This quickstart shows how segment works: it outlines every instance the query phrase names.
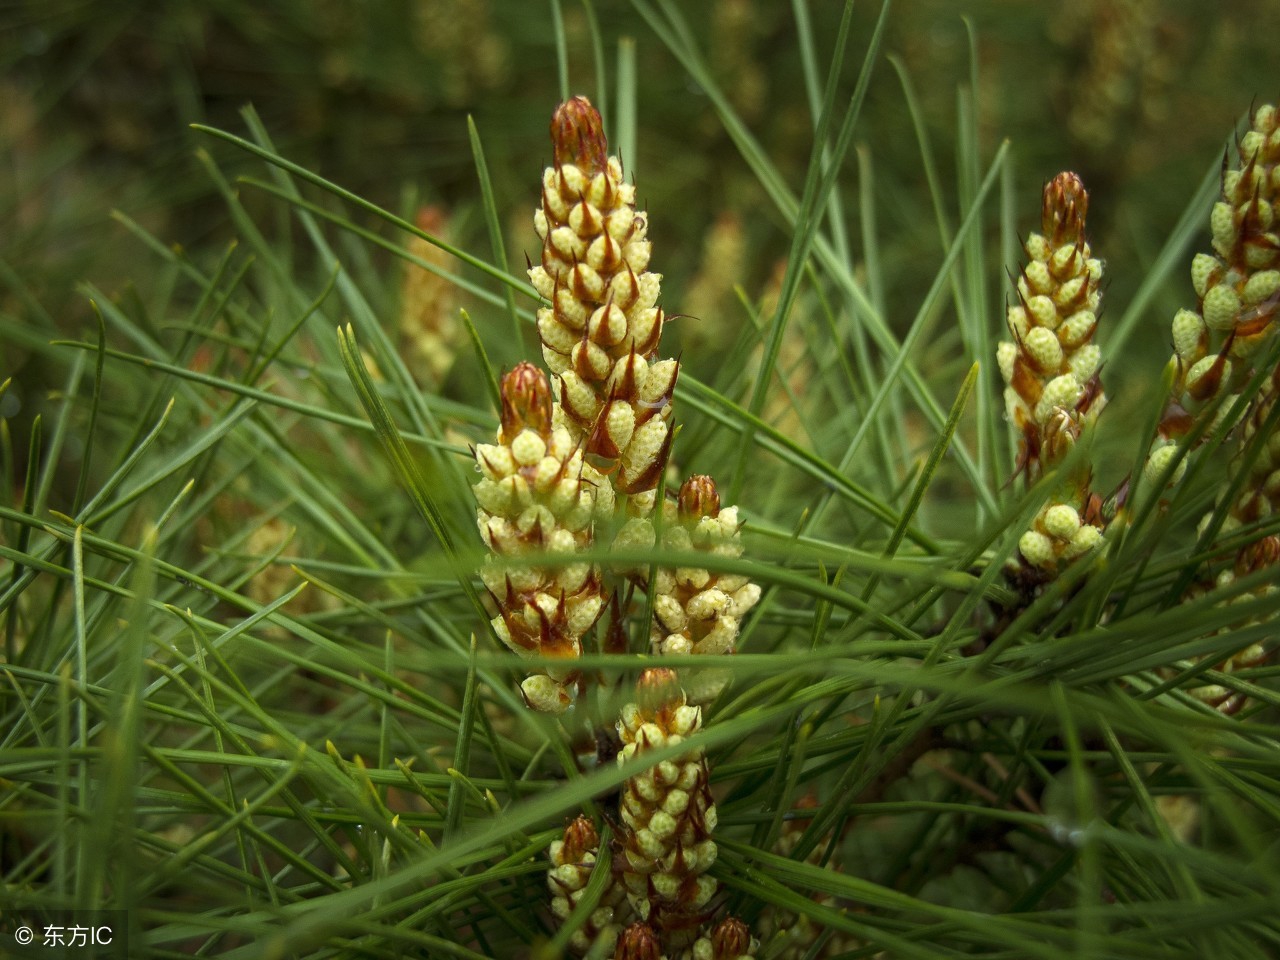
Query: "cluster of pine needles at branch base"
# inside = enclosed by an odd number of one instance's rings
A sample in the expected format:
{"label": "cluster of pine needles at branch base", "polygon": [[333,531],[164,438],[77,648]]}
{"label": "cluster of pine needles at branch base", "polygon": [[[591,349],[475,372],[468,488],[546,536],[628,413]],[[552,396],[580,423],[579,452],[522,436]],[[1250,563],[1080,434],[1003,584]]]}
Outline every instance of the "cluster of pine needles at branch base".
{"label": "cluster of pine needles at branch base", "polygon": [[[1107,255],[1088,231],[1099,202],[1079,175],[1064,171],[1042,187],[1039,223],[1024,223],[1008,145],[985,157],[965,130],[959,227],[939,208],[942,250],[910,287],[914,317],[886,316],[871,161],[860,162],[861,259],[852,255],[838,173],[851,144],[889,7],[882,14],[847,109],[836,102],[850,20],[843,19],[828,82],[809,77],[817,134],[799,194],[753,142],[665,5],[637,5],[715,107],[785,228],[791,252],[768,283],[740,277],[740,332],[720,363],[697,357],[698,334],[663,286],[662,208],[646,209],[626,123],[615,155],[591,99],[566,96],[553,113],[547,168],[528,188],[528,273],[509,264],[479,129],[470,129],[493,254],[484,258],[451,245],[440,209],[401,218],[282,156],[251,109],[244,136],[202,127],[203,160],[239,235],[218,257],[202,261],[116,214],[157,282],[117,297],[89,287],[98,328],[76,338],[0,318],[0,336],[59,372],[51,410],[18,439],[0,419],[0,778],[0,939],[74,911],[114,911],[130,957],[421,957],[652,960],[1271,957],[1280,953],[1280,703],[1273,657],[1280,567],[1280,113],[1253,108],[1143,282],[1185,290],[1185,307],[1167,319],[1172,358],[1122,350],[1143,311],[1105,308]],[[983,246],[997,209],[1010,260],[1004,308],[989,308],[1001,267]],[[299,253],[257,223],[249,195],[292,219]],[[223,154],[262,161],[265,174],[227,181]],[[1119,397],[1163,376],[1156,402],[1124,411]],[[621,68],[617,115],[635,116]],[[1206,223],[1211,247],[1189,252]]]}

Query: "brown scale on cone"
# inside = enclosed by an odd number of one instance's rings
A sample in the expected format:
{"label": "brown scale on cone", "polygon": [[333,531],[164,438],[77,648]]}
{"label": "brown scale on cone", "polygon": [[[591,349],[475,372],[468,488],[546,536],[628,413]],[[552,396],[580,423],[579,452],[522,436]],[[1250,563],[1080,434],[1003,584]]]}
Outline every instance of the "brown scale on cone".
{"label": "brown scale on cone", "polygon": [[[499,638],[518,655],[556,658],[565,664],[536,672],[520,685],[528,705],[542,711],[560,713],[572,705],[578,673],[574,662],[581,654],[581,638],[594,625],[604,606],[600,570],[591,563],[539,566],[537,555],[578,553],[593,546],[595,523],[613,515],[613,489],[600,473],[584,462],[582,452],[565,427],[553,424],[551,390],[546,375],[529,363],[520,364],[504,376],[500,387],[501,415],[495,443],[476,445],[475,459],[483,478],[472,488],[478,504],[477,523],[490,555],[481,569],[481,577],[499,609],[491,624]],[[513,566],[505,562],[526,557],[530,562]]]}
{"label": "brown scale on cone", "polygon": [[[716,825],[716,810],[709,788],[709,771],[702,749],[695,749],[660,762],[626,779],[622,789],[615,865],[634,914],[660,936],[667,948],[681,949],[692,945],[709,911],[709,903],[719,886],[706,872],[716,858],[717,848],[711,837]],[[701,709],[687,703],[673,670],[664,669],[645,670],[637,684],[636,699],[623,707],[617,729],[623,746],[617,758],[620,765],[632,763],[647,752],[683,741],[701,728]]]}
{"label": "brown scale on cone", "polygon": [[608,156],[600,115],[585,97],[576,97],[558,107],[551,124],[555,163],[544,172],[541,205],[535,213],[535,226],[542,243],[540,263],[528,272],[535,289],[551,304],[537,311],[545,362],[556,377],[560,417],[595,466],[615,476],[615,487],[628,495],[654,489],[669,456],[671,400],[678,372],[677,361],[656,359],[665,316],[658,302],[661,275],[647,271],[650,254],[646,218],[635,211],[635,186],[624,182],[618,158]]}
{"label": "brown scale on cone", "polygon": [[[1089,197],[1078,175],[1065,171],[1046,184],[1042,196],[1042,233],[1031,233],[1023,246],[1028,259],[1016,281],[1017,302],[1007,310],[1007,327],[1013,339],[998,344],[997,360],[1005,385],[1006,413],[1021,440],[1016,468],[1031,483],[1061,463],[1094,423],[1107,402],[1099,376],[1102,352],[1094,342],[1101,299],[1102,262],[1093,257],[1085,232]],[[1101,540],[1101,526],[1082,519],[1091,498],[1089,463],[1083,462],[1060,482],[1019,542],[1019,552],[1034,581],[1053,577],[1062,566],[1092,549]]]}

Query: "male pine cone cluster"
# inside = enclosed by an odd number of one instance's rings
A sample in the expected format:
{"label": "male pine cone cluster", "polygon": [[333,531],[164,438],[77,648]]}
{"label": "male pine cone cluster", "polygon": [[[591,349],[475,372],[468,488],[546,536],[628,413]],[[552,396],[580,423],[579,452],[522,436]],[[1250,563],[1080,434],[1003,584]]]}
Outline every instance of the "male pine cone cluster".
{"label": "male pine cone cluster", "polygon": [[1257,110],[1251,129],[1238,140],[1239,168],[1224,170],[1221,199],[1214,206],[1210,221],[1214,254],[1200,253],[1193,260],[1191,273],[1200,308],[1179,311],[1172,324],[1176,369],[1175,396],[1183,410],[1194,415],[1225,391],[1235,391],[1247,377],[1252,359],[1269,338],[1280,301],[1280,226],[1274,206],[1280,196],[1280,114],[1269,104]]}
{"label": "male pine cone cluster", "polygon": [[[734,652],[743,617],[760,598],[760,588],[745,576],[718,572],[699,566],[658,567],[654,587],[654,612],[650,636],[651,650],[658,655],[720,655]],[[665,553],[705,553],[709,556],[734,559],[743,556],[737,507],[722,507],[714,478],[697,474],[682,483],[675,501],[664,503],[661,545]],[[728,673],[719,669],[681,670],[681,684],[693,703],[708,703],[727,685]],[[654,546],[658,536],[651,518],[635,518],[622,528],[615,541],[616,546]],[[647,569],[631,571],[641,588],[647,589]]]}
{"label": "male pine cone cluster", "polygon": [[528,363],[521,363],[503,378],[501,386],[501,420],[495,444],[476,445],[475,458],[483,477],[475,486],[480,533],[492,553],[480,575],[501,611],[492,621],[493,630],[508,647],[521,656],[553,658],[565,663],[530,676],[520,685],[528,704],[544,712],[561,713],[572,704],[583,635],[594,625],[604,606],[599,569],[594,564],[576,563],[553,567],[532,563],[512,566],[511,561],[530,554],[573,554],[592,547],[596,523],[613,515],[613,488],[583,458],[582,450],[564,426],[554,426],[549,382],[543,373]]}
{"label": "male pine cone cluster", "polygon": [[[1078,175],[1062,172],[1045,186],[1042,203],[1042,233],[1030,235],[1024,245],[1028,260],[1016,282],[1017,302],[1007,310],[1007,327],[1014,340],[999,343],[996,360],[1005,382],[1006,411],[1019,436],[1019,466],[1031,482],[1060,464],[1093,423],[1106,401],[1099,380],[1100,352],[1093,340],[1098,321],[1102,265],[1093,255],[1085,235],[1088,196]],[[1101,541],[1102,529],[1090,489],[1090,470],[1086,461],[1060,479],[1056,489],[1018,542],[1022,559],[1037,574],[1051,576],[1063,565],[1089,551]]]}
{"label": "male pine cone cluster", "polygon": [[[657,357],[663,325],[659,275],[650,271],[646,219],[635,211],[635,188],[623,181],[620,162],[608,155],[600,115],[580,96],[558,107],[551,126],[555,163],[545,171],[535,226],[542,245],[540,263],[528,272],[535,289],[549,304],[538,310],[538,327],[550,380],[527,362],[503,378],[501,423],[495,444],[478,445],[474,454],[483,478],[475,488],[481,532],[491,552],[481,575],[500,611],[491,624],[502,641],[518,654],[552,661],[521,683],[528,705],[557,714],[571,707],[584,680],[576,667],[584,636],[609,604],[619,624],[626,615],[612,579],[627,574],[647,588],[648,569],[611,569],[590,563],[540,563],[539,554],[563,557],[589,549],[620,520],[613,544],[734,558],[742,554],[737,508],[722,508],[714,481],[699,475],[683,484],[676,499],[656,505],[656,489],[666,468],[673,435],[669,419],[679,362]],[[705,872],[715,859],[715,813],[705,755],[698,749],[645,766],[623,783],[611,869],[603,894],[569,942],[579,954],[601,941],[625,960],[671,956],[671,960],[749,960],[755,944],[741,921],[711,918],[716,882]],[[757,602],[760,590],[744,577],[695,567],[657,568],[651,646],[661,654],[732,653],[743,615]],[[688,671],[689,698],[673,670],[650,670],[641,675],[635,702],[623,708],[617,727],[622,764],[695,734],[702,724],[699,706],[723,688],[724,675]],[[551,913],[562,923],[574,913],[601,861],[595,824],[580,816],[550,850]]]}
{"label": "male pine cone cluster", "polygon": [[541,263],[528,271],[537,292],[552,304],[537,311],[545,362],[558,381],[560,415],[589,457],[605,471],[617,469],[614,483],[621,494],[639,494],[655,489],[672,441],[669,422],[678,361],[655,360],[665,318],[659,305],[660,275],[647,270],[650,254],[646,218],[635,211],[635,187],[623,181],[619,159],[608,156],[600,115],[584,97],[576,97],[558,108],[551,124],[555,163],[543,173],[541,206],[535,211],[535,226],[542,243]]}
{"label": "male pine cone cluster", "polygon": [[[1210,216],[1213,252],[1196,254],[1190,275],[1198,300],[1197,310],[1179,310],[1172,323],[1174,388],[1161,425],[1161,442],[1150,455],[1147,475],[1161,473],[1198,421],[1212,415],[1207,431],[1212,433],[1225,417],[1262,358],[1275,344],[1276,317],[1280,307],[1280,226],[1275,205],[1280,201],[1280,112],[1271,104],[1256,109],[1249,130],[1238,139],[1236,166],[1224,167],[1221,195]],[[1280,394],[1280,367],[1273,368],[1245,410],[1232,443],[1233,457],[1247,459],[1246,479],[1225,509],[1222,534],[1270,517],[1280,511],[1280,433],[1267,427]],[[1269,536],[1240,547],[1231,566],[1217,575],[1211,586],[1227,588],[1237,577],[1275,567],[1280,560],[1280,538]],[[1244,698],[1218,683],[1191,688],[1190,693],[1229,714],[1243,706]],[[1214,665],[1225,674],[1261,664],[1267,655],[1264,644],[1255,643]],[[1267,583],[1236,598],[1240,603],[1276,595],[1277,587]],[[1202,594],[1210,586],[1197,584],[1191,594]]]}
{"label": "male pine cone cluster", "polygon": [[[602,898],[582,928],[574,933],[570,945],[580,953],[598,939],[615,947],[615,958],[669,957],[665,950],[676,950],[678,960],[749,960],[756,945],[745,926],[733,917],[710,923],[711,903],[719,885],[707,872],[718,854],[712,835],[716,825],[716,808],[710,792],[708,766],[702,749],[693,749],[651,765],[623,782],[612,871]],[[616,760],[621,766],[660,748],[678,745],[701,728],[701,708],[688,703],[673,671],[666,669],[646,669],[637,684],[635,700],[624,706],[616,728],[623,746]],[[599,839],[592,822],[579,816],[551,848],[552,866],[548,874],[554,916],[563,921],[579,902],[597,862]]]}

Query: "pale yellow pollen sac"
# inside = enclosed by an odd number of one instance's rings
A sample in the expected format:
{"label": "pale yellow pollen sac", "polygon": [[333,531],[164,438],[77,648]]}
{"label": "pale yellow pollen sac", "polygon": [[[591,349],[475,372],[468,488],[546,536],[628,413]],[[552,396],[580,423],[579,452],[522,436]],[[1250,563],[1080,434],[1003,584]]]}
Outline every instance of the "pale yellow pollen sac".
{"label": "pale yellow pollen sac", "polygon": [[667,595],[659,595],[654,598],[654,615],[670,633],[679,633],[687,627],[688,621],[684,608],[675,597]]}
{"label": "pale yellow pollen sac", "polygon": [[1240,154],[1242,161],[1247,162],[1255,157],[1263,148],[1265,144],[1265,136],[1257,130],[1250,130],[1241,137],[1240,144]]}
{"label": "pale yellow pollen sac", "polygon": [[562,226],[554,229],[549,238],[550,245],[560,254],[562,259],[571,262],[582,259],[587,252],[585,243],[580,236],[567,226]]}
{"label": "pale yellow pollen sac", "polygon": [[1083,393],[1082,385],[1073,373],[1067,373],[1054,378],[1045,387],[1041,397],[1036,406],[1035,415],[1037,422],[1045,424],[1056,409],[1073,409]]}
{"label": "pale yellow pollen sac", "polygon": [[1024,346],[1038,370],[1043,373],[1057,373],[1063,361],[1063,351],[1057,336],[1050,330],[1044,327],[1038,327],[1028,332],[1024,342]]}
{"label": "pale yellow pollen sac", "polygon": [[598,414],[600,405],[594,390],[572,370],[566,370],[560,374],[561,392],[561,402],[568,412],[576,419],[583,422],[592,422]]}
{"label": "pale yellow pollen sac", "polygon": [[529,269],[529,278],[536,291],[545,300],[550,300],[555,289],[555,279],[540,265]]}
{"label": "pale yellow pollen sac", "polygon": [[1204,253],[1198,253],[1192,259],[1192,286],[1196,291],[1196,296],[1203,298],[1215,280],[1220,268],[1217,258]]}
{"label": "pale yellow pollen sac", "polygon": [[1229,254],[1232,245],[1236,236],[1236,231],[1234,211],[1231,205],[1227,202],[1219,201],[1214,206],[1211,213],[1210,224],[1214,247],[1225,256]]}
{"label": "pale yellow pollen sac", "polygon": [[701,621],[712,620],[725,611],[729,603],[728,595],[717,589],[713,588],[702,591],[690,598],[686,606],[687,613],[692,620]]}
{"label": "pale yellow pollen sac", "polygon": [[1010,341],[1000,341],[997,347],[997,365],[1004,383],[1012,382],[1017,358],[1019,352],[1016,344]]}
{"label": "pale yellow pollen sac", "polygon": [[1090,343],[1082,346],[1074,352],[1069,363],[1069,369],[1081,383],[1087,382],[1097,371],[1101,364],[1101,349],[1095,344]]}
{"label": "pale yellow pollen sac", "polygon": [[[575,339],[579,337],[588,320],[589,314],[584,304],[574,296],[567,286],[562,286],[555,291],[555,308],[552,312],[554,317]],[[547,312],[544,308],[538,311],[540,320],[543,313]]]}
{"label": "pale yellow pollen sac", "polygon": [[1048,260],[1050,271],[1053,275],[1060,276],[1066,271],[1074,267],[1083,260],[1082,252],[1073,246],[1061,246],[1055,250]]}
{"label": "pale yellow pollen sac", "polygon": [[668,429],[667,424],[661,419],[655,418],[648,421],[636,430],[623,456],[622,473],[624,481],[631,482],[635,480],[654,463],[664,444]]}
{"label": "pale yellow pollen sac", "polygon": [[[674,784],[678,784],[682,774],[681,766],[672,760],[663,760],[654,769],[655,779],[662,784],[669,787]],[[674,741],[678,743],[679,735],[673,734]],[[652,744],[656,746],[661,744]]]}
{"label": "pale yellow pollen sac", "polygon": [[587,177],[575,164],[565,163],[560,166],[558,186],[561,193],[576,200],[581,199],[584,193],[589,187],[589,181]]}
{"label": "pale yellow pollen sac", "polygon": [[1056,306],[1050,297],[1043,295],[1036,295],[1027,300],[1026,307],[1031,320],[1039,327],[1044,327],[1050,330],[1056,329],[1061,319]]}
{"label": "pale yellow pollen sac", "polygon": [[600,210],[595,206],[584,200],[573,207],[569,213],[568,226],[580,235],[593,235],[600,232],[604,227],[603,217]]}
{"label": "pale yellow pollen sac", "polygon": [[665,851],[665,843],[652,830],[643,828],[634,832],[635,843],[640,852],[650,859],[655,859],[661,856]]}
{"label": "pale yellow pollen sac", "polygon": [[690,639],[682,633],[671,633],[664,638],[658,646],[657,652],[663,656],[681,656],[690,654],[694,652],[694,645]]}
{"label": "pale yellow pollen sac", "polygon": [[592,380],[603,380],[608,374],[612,367],[612,361],[604,349],[593,340],[584,340],[575,344],[571,356],[574,367],[580,371],[584,369],[588,371]]}
{"label": "pale yellow pollen sac", "polygon": [[662,292],[662,274],[646,273],[637,273],[637,283],[640,289],[635,306],[641,310],[648,310],[658,302],[658,298]]}
{"label": "pale yellow pollen sac", "polygon": [[1009,307],[1006,315],[1007,327],[1016,340],[1020,341],[1025,338],[1030,328],[1027,310],[1020,304]]}
{"label": "pale yellow pollen sac", "polygon": [[1053,297],[1054,302],[1059,306],[1068,306],[1078,300],[1087,283],[1087,277],[1075,277],[1063,283]]}
{"label": "pale yellow pollen sac", "polygon": [[[1245,257],[1246,265],[1251,269],[1259,269],[1274,263],[1276,250],[1280,250],[1280,235],[1270,231],[1263,234],[1259,242],[1247,245],[1245,249]],[[1280,192],[1280,186],[1276,186],[1277,192]],[[1276,170],[1280,170],[1279,164]]]}
{"label": "pale yellow pollen sac", "polygon": [[1045,261],[1050,254],[1050,245],[1045,237],[1036,233],[1031,233],[1024,244],[1024,249],[1027,255],[1030,260]]}
{"label": "pale yellow pollen sac", "polygon": [[637,218],[633,210],[626,206],[620,206],[611,211],[606,218],[604,228],[613,238],[621,243],[627,239],[632,232]]}
{"label": "pale yellow pollen sac", "polygon": [[715,622],[714,626],[703,639],[694,645],[693,652],[704,655],[721,655],[731,652],[734,648],[739,630],[739,624],[736,617],[727,614],[719,617]]}
{"label": "pale yellow pollen sac", "polygon": [[649,341],[652,337],[663,315],[660,308],[633,309],[630,327],[630,346],[635,348]]}
{"label": "pale yellow pollen sac", "polygon": [[759,585],[752,583],[746,583],[733,592],[732,596],[733,600],[729,612],[736,617],[741,617],[753,607],[759,600],[762,594]]}
{"label": "pale yellow pollen sac", "polygon": [[618,242],[607,234],[601,234],[592,241],[590,247],[584,251],[586,262],[596,271],[614,272],[622,261],[622,249]]}
{"label": "pale yellow pollen sac", "polygon": [[1033,530],[1028,530],[1021,537],[1019,541],[1019,550],[1028,563],[1035,567],[1046,568],[1052,568],[1056,563],[1056,558],[1051,540],[1045,535]]}
{"label": "pale yellow pollen sac", "polygon": [[534,222],[535,230],[540,239],[545,241],[550,229],[546,211],[540,207],[535,210],[534,217]]}
{"label": "pale yellow pollen sac", "polygon": [[1280,271],[1274,270],[1268,270],[1259,272],[1250,277],[1245,286],[1243,293],[1243,301],[1250,305],[1257,305],[1275,296],[1280,289]]}
{"label": "pale yellow pollen sac", "polygon": [[700,592],[711,581],[711,573],[704,568],[692,567],[678,567],[675,572],[676,581],[681,585]]}
{"label": "pale yellow pollen sac", "polygon": [[1032,260],[1024,269],[1024,273],[1029,289],[1035,294],[1048,294],[1053,290],[1054,284],[1052,277],[1046,264],[1037,260]]}
{"label": "pale yellow pollen sac", "polygon": [[676,819],[669,813],[662,809],[658,809],[652,813],[649,822],[649,829],[655,837],[664,840],[674,835],[678,825]]}
{"label": "pale yellow pollen sac", "polygon": [[1010,422],[1018,424],[1032,419],[1032,412],[1015,389],[1007,386],[1004,392],[1006,415]]}
{"label": "pale yellow pollen sac", "polygon": [[1255,205],[1255,216],[1258,223],[1264,230],[1272,225],[1274,217],[1273,205],[1268,201],[1262,198],[1258,198]]}
{"label": "pale yellow pollen sac", "polygon": [[1081,310],[1071,315],[1062,323],[1057,332],[1058,338],[1064,348],[1072,349],[1080,346],[1090,337],[1097,324],[1097,316],[1090,310]]}
{"label": "pale yellow pollen sac", "polygon": [[695,705],[687,704],[676,709],[672,722],[672,728],[674,732],[682,736],[687,736],[699,729],[701,722],[701,708]]}
{"label": "pale yellow pollen sac", "polygon": [[665,359],[649,365],[648,375],[640,392],[641,405],[650,406],[663,397],[669,395],[672,390],[678,374],[679,364],[675,359]]}
{"label": "pale yellow pollen sac", "polygon": [[1209,290],[1204,299],[1202,310],[1205,323],[1210,329],[1220,332],[1226,332],[1233,329],[1241,308],[1240,300],[1234,289],[1226,283],[1220,283]]}
{"label": "pale yellow pollen sac", "polygon": [[491,480],[483,480],[472,488],[478,504],[481,508],[480,528],[488,543],[489,536],[487,532],[488,521],[484,518],[483,513],[496,514],[506,513],[511,504],[511,498],[507,491]]}
{"label": "pale yellow pollen sac", "polygon": [[1096,548],[1101,542],[1103,538],[1102,532],[1098,527],[1087,524],[1080,527],[1072,537],[1063,552],[1066,559],[1075,559]]}
{"label": "pale yellow pollen sac", "polygon": [[[1143,470],[1144,481],[1148,484],[1156,483],[1169,466],[1177,458],[1179,451],[1178,445],[1170,443],[1156,448],[1149,456]],[[1173,483],[1179,482],[1187,467],[1187,460],[1183,457],[1168,482]]]}
{"label": "pale yellow pollen sac", "polygon": [[546,675],[537,674],[526,678],[521,684],[521,690],[527,702],[537,711],[553,714],[563,714],[573,702],[562,684]]}
{"label": "pale yellow pollen sac", "polygon": [[[1186,376],[1186,389],[1194,395],[1202,380],[1207,376],[1211,375],[1217,366],[1220,358],[1216,356],[1206,356],[1192,365]],[[1219,382],[1226,382],[1230,380],[1231,366],[1230,361],[1223,361],[1220,370]]]}
{"label": "pale yellow pollen sac", "polygon": [[626,245],[623,251],[623,258],[632,271],[640,273],[646,270],[650,260],[651,252],[651,244],[647,239],[633,238]]}
{"label": "pale yellow pollen sac", "polygon": [[621,342],[626,335],[628,323],[626,314],[614,304],[607,304],[597,309],[591,316],[588,329],[588,334],[593,341],[605,346],[612,346]]}
{"label": "pale yellow pollen sac", "polygon": [[662,809],[665,814],[671,817],[681,817],[689,807],[690,797],[687,791],[680,790],[670,790],[662,803]]}
{"label": "pale yellow pollen sac", "polygon": [[1050,536],[1061,540],[1070,541],[1081,527],[1081,522],[1078,512],[1068,504],[1055,504],[1045,511],[1042,522],[1045,530]]}
{"label": "pale yellow pollen sac", "polygon": [[523,466],[531,466],[541,461],[546,452],[546,442],[538,433],[529,429],[522,431],[511,443],[511,454],[515,462]]}
{"label": "pale yellow pollen sac", "polygon": [[634,432],[635,420],[635,412],[632,406],[624,402],[610,402],[605,423],[605,428],[610,440],[618,450],[622,450],[626,448]]}
{"label": "pale yellow pollen sac", "polygon": [[1171,330],[1175,353],[1184,362],[1194,362],[1202,357],[1206,348],[1206,327],[1200,315],[1188,309],[1182,309],[1177,312],[1172,323]]}

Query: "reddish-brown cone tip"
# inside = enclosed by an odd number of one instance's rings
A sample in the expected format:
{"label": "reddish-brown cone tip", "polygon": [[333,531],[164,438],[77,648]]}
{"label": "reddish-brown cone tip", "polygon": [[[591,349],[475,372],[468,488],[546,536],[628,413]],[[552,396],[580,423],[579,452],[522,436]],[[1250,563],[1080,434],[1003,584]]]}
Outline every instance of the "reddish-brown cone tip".
{"label": "reddish-brown cone tip", "polygon": [[581,864],[586,853],[595,850],[599,844],[599,836],[591,820],[584,816],[579,816],[566,828],[563,838],[563,847],[561,853],[561,857],[564,863]]}
{"label": "reddish-brown cone tip", "polygon": [[601,116],[586,97],[576,96],[560,105],[553,115],[550,128],[556,165],[573,164],[583,171],[588,177],[605,170],[607,158],[607,145]]}
{"label": "reddish-brown cone tip", "polygon": [[679,685],[676,672],[668,668],[652,668],[644,670],[637,682],[636,694],[638,703],[642,710],[649,714],[656,714],[670,706],[677,705],[683,701],[683,693]]}
{"label": "reddish-brown cone tip", "polygon": [[695,520],[705,517],[718,515],[720,510],[720,499],[714,479],[705,475],[695,475],[685,480],[679,490],[677,501],[679,514],[682,519]]}
{"label": "reddish-brown cone tip", "polygon": [[727,917],[716,926],[711,935],[713,960],[735,960],[749,953],[751,944],[750,932],[745,923],[735,917]]}
{"label": "reddish-brown cone tip", "polygon": [[1075,242],[1083,235],[1088,205],[1088,195],[1080,177],[1072,172],[1061,172],[1045,186],[1042,201],[1042,230],[1045,237],[1058,246]]}
{"label": "reddish-brown cone tip", "polygon": [[662,960],[662,951],[657,936],[651,928],[642,922],[636,922],[624,930],[617,943],[613,960]]}
{"label": "reddish-brown cone tip", "polygon": [[552,397],[549,383],[545,374],[531,363],[524,360],[503,377],[500,388],[501,404],[501,426],[504,441],[508,442],[525,429],[532,429],[545,438],[550,435],[552,422]]}

